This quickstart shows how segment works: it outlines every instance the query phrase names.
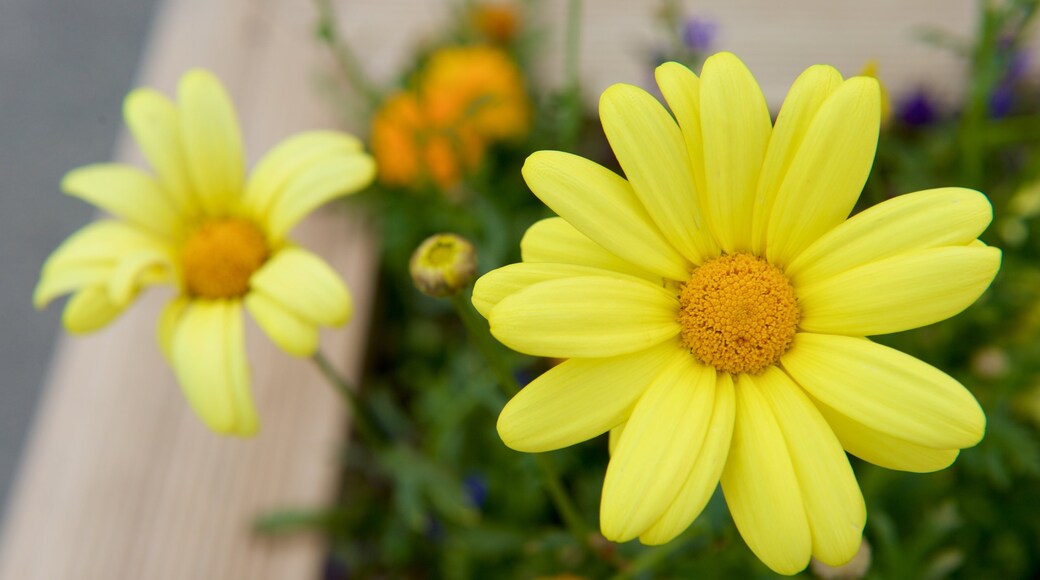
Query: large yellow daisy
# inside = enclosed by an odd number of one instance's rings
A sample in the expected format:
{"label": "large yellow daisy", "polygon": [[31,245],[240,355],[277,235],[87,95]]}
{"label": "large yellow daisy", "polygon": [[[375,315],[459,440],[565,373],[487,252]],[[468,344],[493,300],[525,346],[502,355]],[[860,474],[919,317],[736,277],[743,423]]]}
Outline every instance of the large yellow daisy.
{"label": "large yellow daisy", "polygon": [[154,175],[124,164],[98,164],[74,169],[63,178],[62,190],[97,206],[115,217],[94,222],[70,236],[45,262],[33,299],[38,309],[62,294],[73,293],[63,312],[63,323],[71,333],[85,333],[103,327],[120,314],[144,287],[163,284],[175,286],[177,292],[160,317],[159,340],[192,407],[208,426],[221,434],[252,435],[259,427],[251,396],[243,335],[243,304],[274,343],[294,355],[309,356],[318,348],[318,326],[342,325],[352,313],[349,292],[337,274],[319,257],[293,244],[287,235],[299,221],[323,203],[366,187],[374,176],[374,163],[353,136],[331,131],[306,132],[288,139],[267,154],[246,180],[242,142],[233,105],[218,80],[207,71],[192,70],[180,79],[177,105],[151,88],[136,89],[125,98],[124,119],[154,171]]}
{"label": "large yellow daisy", "polygon": [[935,323],[962,311],[985,291],[999,268],[1001,252],[976,240],[993,216],[987,198],[975,191],[949,187],[903,195],[848,218],[872,166],[879,129],[879,89],[874,78],[844,78],[832,67],[812,66],[795,81],[774,126],[757,83],[739,58],[723,52],[706,60],[701,77],[673,62],[657,68],[656,79],[672,114],[647,92],[629,85],[610,86],[600,100],[601,123],[627,179],[587,160],[563,152],[541,151],[530,156],[522,172],[533,192],[560,216],[533,224],[521,243],[523,262],[492,271],[477,281],[473,301],[502,343],[528,354],[569,359],[529,384],[502,410],[497,429],[507,446],[530,453],[558,449],[610,431],[614,447],[603,487],[600,517],[601,532],[610,540],[665,544],[687,528],[702,510],[720,481],[735,524],[752,551],[777,573],[802,571],[812,556],[830,565],[844,564],[858,551],[866,516],[864,502],[845,452],[890,469],[924,472],[942,469],[983,436],[986,419],[972,395],[952,377],[914,358],[865,338]]}

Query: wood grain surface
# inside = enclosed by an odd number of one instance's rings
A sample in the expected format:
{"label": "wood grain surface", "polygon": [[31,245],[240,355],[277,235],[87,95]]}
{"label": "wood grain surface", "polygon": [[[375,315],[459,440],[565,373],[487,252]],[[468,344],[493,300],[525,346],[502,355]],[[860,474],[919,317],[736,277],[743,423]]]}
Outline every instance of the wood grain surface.
{"label": "wood grain surface", "polygon": [[[13,497],[0,550],[0,576],[3,580],[317,578],[324,548],[314,537],[275,542],[256,537],[249,529],[254,518],[264,511],[286,506],[319,507],[334,500],[345,408],[309,360],[296,359],[278,350],[252,323],[247,323],[247,343],[261,428],[260,436],[245,440],[216,437],[192,414],[155,342],[156,315],[170,294],[151,290],[113,325],[88,337],[61,339]],[[194,65],[209,68],[222,78],[238,107],[248,155],[252,161],[292,132],[329,126],[337,120],[315,88],[316,78],[328,67],[323,50],[313,42],[314,15],[309,4],[293,0],[190,0],[167,2],[156,17],[149,53],[144,56],[138,82],[172,94],[179,76]],[[327,259],[344,276],[355,298],[356,315],[344,330],[324,333],[321,347],[348,376],[359,377],[375,276],[373,236],[360,217],[332,208],[311,217],[297,229],[296,239]],[[129,139],[124,139],[115,157],[135,163],[142,159]]]}

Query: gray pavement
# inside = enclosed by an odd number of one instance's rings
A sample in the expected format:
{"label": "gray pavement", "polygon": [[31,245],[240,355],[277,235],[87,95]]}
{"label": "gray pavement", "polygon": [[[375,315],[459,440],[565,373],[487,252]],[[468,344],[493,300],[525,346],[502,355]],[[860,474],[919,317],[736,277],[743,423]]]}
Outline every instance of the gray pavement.
{"label": "gray pavement", "polygon": [[0,0],[0,514],[2,518],[13,479],[35,410],[40,390],[60,327],[60,303],[41,314],[33,310],[30,298],[42,262],[61,240],[90,219],[94,211],[84,203],[61,195],[57,187],[64,172],[81,165],[110,159],[121,124],[121,100],[131,86],[157,0]]}

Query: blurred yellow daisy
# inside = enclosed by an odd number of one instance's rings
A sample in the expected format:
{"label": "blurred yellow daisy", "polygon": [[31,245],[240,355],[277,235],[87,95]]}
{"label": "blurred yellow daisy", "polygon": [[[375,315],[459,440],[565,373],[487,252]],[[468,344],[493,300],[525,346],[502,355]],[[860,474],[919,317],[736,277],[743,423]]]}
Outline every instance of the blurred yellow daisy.
{"label": "blurred yellow daisy", "polygon": [[331,131],[307,132],[288,139],[267,154],[246,180],[242,142],[233,105],[219,81],[207,71],[192,70],[180,78],[177,105],[151,88],[134,89],[124,101],[124,119],[156,174],[121,164],[96,164],[75,169],[65,176],[61,189],[112,214],[75,232],[46,260],[33,298],[39,309],[61,294],[73,293],[63,312],[63,323],[71,333],[87,333],[103,327],[120,314],[145,286],[172,284],[179,293],[165,308],[159,321],[159,341],[192,407],[209,428],[223,434],[252,435],[259,426],[250,391],[243,332],[243,304],[275,344],[297,356],[311,356],[318,346],[318,327],[343,325],[352,313],[349,292],[337,274],[319,257],[294,245],[287,236],[296,224],[318,206],[367,186],[374,176],[375,165],[353,136]]}
{"label": "blurred yellow daisy", "polygon": [[992,218],[991,206],[981,193],[953,187],[901,195],[848,219],[872,166],[879,130],[879,90],[874,78],[844,78],[830,66],[812,66],[795,81],[774,125],[758,85],[741,60],[723,52],[708,59],[699,78],[684,66],[668,62],[657,69],[657,80],[671,114],[647,92],[629,85],[614,85],[601,96],[600,114],[605,133],[627,179],[583,158],[553,150],[529,156],[522,173],[533,192],[560,216],[533,224],[521,243],[523,262],[492,271],[477,281],[472,300],[503,344],[532,355],[569,358],[528,385],[504,407],[497,426],[504,443],[519,451],[540,452],[571,445],[611,430],[613,450],[602,493],[600,524],[605,538],[667,543],[688,527],[705,506],[720,480],[732,517],[751,550],[774,571],[790,575],[804,569],[812,556],[829,565],[842,565],[857,553],[866,516],[863,500],[845,451],[884,467],[921,472],[940,470],[983,437],[985,418],[973,396],[953,378],[919,360],[864,338],[932,324],[960,312],[984,293],[1000,266],[1001,252],[976,240]]}

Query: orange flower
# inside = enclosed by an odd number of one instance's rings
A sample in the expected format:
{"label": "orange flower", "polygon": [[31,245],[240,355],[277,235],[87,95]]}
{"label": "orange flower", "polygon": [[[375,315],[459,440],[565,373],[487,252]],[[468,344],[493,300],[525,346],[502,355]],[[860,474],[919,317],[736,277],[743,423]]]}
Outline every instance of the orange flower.
{"label": "orange flower", "polygon": [[480,135],[491,140],[515,140],[526,136],[531,120],[531,108],[521,71],[509,55],[501,50],[490,46],[445,47],[432,55],[423,74],[420,85],[420,91],[434,122],[458,121],[462,119],[471,120]]}
{"label": "orange flower", "polygon": [[424,103],[412,92],[401,92],[389,98],[378,111],[373,121],[371,147],[377,162],[380,182],[387,186],[416,187],[431,183],[444,191],[450,189],[460,181],[464,175],[479,166],[483,156],[484,144],[470,125],[463,123],[436,123],[431,120]]}
{"label": "orange flower", "polygon": [[510,4],[501,4],[489,3],[476,6],[471,13],[472,23],[479,33],[492,42],[499,44],[508,44],[514,39],[519,25],[520,17],[515,7]]}
{"label": "orange flower", "polygon": [[444,48],[434,53],[420,75],[418,92],[401,92],[389,98],[375,115],[372,130],[372,150],[378,164],[380,182],[388,186],[415,187],[432,184],[442,190],[449,190],[480,165],[487,144],[494,141],[519,139],[526,135],[530,125],[531,109],[520,70],[512,59],[500,50],[485,46]]}

